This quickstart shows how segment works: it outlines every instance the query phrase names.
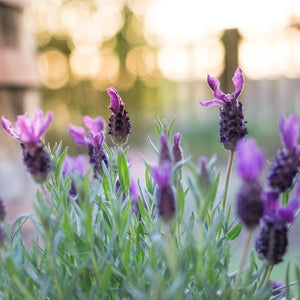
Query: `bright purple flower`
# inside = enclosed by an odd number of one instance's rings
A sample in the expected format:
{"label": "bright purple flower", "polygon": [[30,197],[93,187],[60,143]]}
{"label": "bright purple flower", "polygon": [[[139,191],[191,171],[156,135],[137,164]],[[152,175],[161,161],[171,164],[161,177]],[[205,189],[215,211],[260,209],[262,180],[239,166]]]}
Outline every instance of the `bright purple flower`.
{"label": "bright purple flower", "polygon": [[208,83],[210,87],[213,91],[214,93],[215,99],[208,101],[204,101],[200,100],[199,103],[204,106],[208,107],[214,105],[219,105],[223,106],[226,103],[231,102],[235,102],[242,90],[244,85],[243,73],[241,68],[239,67],[238,67],[235,72],[233,79],[232,78],[235,87],[236,89],[234,93],[228,94],[223,93],[220,89],[220,82],[215,78],[208,75],[207,80]]}
{"label": "bright purple flower", "polygon": [[243,88],[244,82],[242,69],[238,67],[234,75],[233,80],[234,85],[236,88],[235,92],[228,94],[223,93],[220,89],[220,84],[218,80],[208,75],[207,81],[211,89],[213,90],[215,98],[209,101],[204,101],[200,100],[199,103],[203,106],[208,107],[214,105],[221,105],[220,114],[220,141],[223,145],[225,149],[235,151],[236,143],[248,133],[247,129],[245,125],[243,107],[242,103],[237,100]]}
{"label": "bright purple flower", "polygon": [[101,116],[99,116],[95,118],[94,119],[88,116],[84,116],[83,119],[83,121],[86,127],[91,131],[97,132],[104,131],[105,126],[105,122]]}
{"label": "bright purple flower", "polygon": [[292,114],[287,118],[283,116],[281,116],[280,122],[279,124],[280,134],[282,145],[289,149],[294,148],[297,144],[299,133],[300,122],[299,121],[296,115]]}
{"label": "bright purple flower", "polygon": [[69,127],[69,134],[74,140],[77,145],[88,145],[90,144],[90,140],[86,137],[86,131],[83,127],[77,126],[70,124]]}
{"label": "bright purple flower", "polygon": [[127,142],[131,127],[130,119],[126,110],[124,109],[125,105],[118,93],[118,91],[112,87],[107,89],[108,94],[111,102],[109,108],[112,112],[111,117],[110,115],[108,127],[109,127],[108,133],[111,137],[113,143],[117,145],[124,144]]}
{"label": "bright purple flower", "polygon": [[66,173],[70,172],[70,174],[74,174],[78,171],[82,178],[83,177],[86,170],[86,163],[85,156],[81,154],[75,157],[72,157],[68,155],[66,155],[62,165],[63,175],[68,174]]}
{"label": "bright purple flower", "polygon": [[104,140],[104,136],[103,132],[97,132],[91,131],[89,134],[89,140],[93,147],[102,147]]}
{"label": "bright purple flower", "polygon": [[125,104],[124,103],[118,93],[117,89],[116,89],[113,87],[107,89],[107,92],[110,98],[111,103],[110,104],[109,109],[115,114],[117,114],[119,112],[123,112]]}
{"label": "bright purple flower", "polygon": [[[89,145],[93,142],[90,139],[90,134],[88,138],[86,135],[86,131],[83,127],[77,126],[70,124],[69,127],[69,133],[70,135],[74,140],[77,145]],[[88,116],[84,116],[83,118],[83,122],[90,132],[98,133],[103,131],[105,126],[105,122],[101,116],[99,116],[95,118],[94,119]]]}
{"label": "bright purple flower", "polygon": [[284,192],[292,186],[294,179],[300,168],[300,145],[297,145],[297,142],[299,134],[299,129],[300,123],[295,115],[290,115],[286,120],[282,115],[279,125],[281,140],[284,147],[283,149],[278,150],[277,154],[272,164],[268,177],[268,184],[271,188],[280,193]]}
{"label": "bright purple flower", "polygon": [[53,117],[53,112],[47,112],[44,118],[43,112],[37,107],[34,111],[33,120],[30,119],[27,114],[17,116],[17,120],[15,124],[15,129],[11,122],[7,120],[3,115],[2,120],[2,124],[4,129],[12,136],[24,143],[34,143],[38,141],[42,135],[48,128]]}
{"label": "bright purple flower", "polygon": [[156,167],[153,167],[152,171],[153,177],[156,183],[161,187],[168,185],[171,178],[172,165],[171,164],[169,161],[164,161],[163,163]]}
{"label": "bright purple flower", "polygon": [[258,146],[254,139],[241,139],[237,144],[236,150],[237,152],[237,170],[240,177],[244,180],[248,180],[252,181],[257,179],[264,167],[264,154],[262,150]]}

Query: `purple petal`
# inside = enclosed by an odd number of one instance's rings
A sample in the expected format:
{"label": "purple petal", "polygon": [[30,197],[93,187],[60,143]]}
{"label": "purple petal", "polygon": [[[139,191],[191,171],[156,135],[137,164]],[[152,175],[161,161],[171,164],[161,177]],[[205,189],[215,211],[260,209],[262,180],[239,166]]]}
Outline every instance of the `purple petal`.
{"label": "purple petal", "polygon": [[264,165],[264,154],[262,150],[258,146],[254,139],[241,139],[237,144],[237,170],[240,176],[244,180],[256,180],[259,175],[263,169]]}
{"label": "purple petal", "polygon": [[220,89],[220,82],[215,78],[209,75],[208,74],[207,79],[208,84],[213,91],[214,93],[215,98],[227,102],[230,100],[228,95],[224,94]]}
{"label": "purple petal", "polygon": [[179,144],[181,139],[181,135],[182,134],[179,133],[175,134],[173,139],[174,145],[175,147],[179,147]]}
{"label": "purple petal", "polygon": [[265,209],[265,210],[267,213],[271,213],[273,215],[275,214],[280,204],[279,198],[279,194],[277,192],[270,190],[272,191],[267,191],[263,192],[263,198]]}
{"label": "purple petal", "polygon": [[98,132],[91,131],[89,135],[89,139],[91,144],[95,147],[101,147],[103,143],[104,139],[104,136],[102,131]]}
{"label": "purple petal", "polygon": [[111,103],[109,107],[109,109],[111,109],[113,113],[116,113],[120,111],[123,111],[124,105],[124,103],[122,101],[120,96],[119,95],[117,90],[113,87],[107,89],[107,92],[110,98]]}
{"label": "purple petal", "polygon": [[131,198],[134,203],[138,204],[138,196],[139,196],[137,183],[131,178],[130,185],[129,189],[130,195]]}
{"label": "purple petal", "polygon": [[200,100],[198,101],[200,105],[201,104],[202,106],[209,107],[215,105],[219,105],[223,106],[224,105],[224,101],[222,100],[216,99],[215,99],[208,101],[204,101]]}
{"label": "purple petal", "polygon": [[281,220],[287,223],[293,223],[294,221],[296,211],[298,210],[300,206],[300,202],[296,200],[292,200],[286,207],[280,207],[278,210],[278,215]]}
{"label": "purple petal", "polygon": [[74,140],[77,145],[88,145],[90,144],[89,139],[86,138],[85,133],[85,129],[82,127],[77,126],[70,124],[69,127],[69,134]]}
{"label": "purple petal", "polygon": [[95,118],[94,119],[88,116],[84,116],[83,119],[83,121],[86,127],[91,131],[97,132],[105,130],[104,129],[105,123],[102,117],[100,116],[99,116]]}
{"label": "purple petal", "polygon": [[39,121],[39,127],[40,128],[36,127],[36,138],[39,139],[43,133],[47,130],[53,118],[53,112],[48,111],[45,116],[45,118],[43,118],[43,114],[41,115],[41,119]]}
{"label": "purple petal", "polygon": [[171,173],[172,167],[170,162],[168,161],[164,161],[162,164],[156,167],[153,167],[152,171],[153,177],[155,181],[159,186],[163,187],[167,185],[168,184],[171,177]]}
{"label": "purple petal", "polygon": [[18,131],[14,128],[13,129],[12,123],[3,116],[2,117],[2,125],[6,132],[12,136],[18,139],[20,138],[20,135]]}
{"label": "purple petal", "polygon": [[64,176],[67,172],[71,172],[69,173],[74,174],[78,171],[83,178],[84,174],[84,173],[86,169],[86,163],[85,156],[81,154],[73,158],[71,156],[67,155],[65,157],[62,166],[63,174]]}
{"label": "purple petal", "polygon": [[239,67],[238,67],[235,72],[234,76],[233,76],[232,80],[236,89],[236,90],[233,94],[232,92],[231,98],[235,101],[240,94],[243,88],[244,84],[243,72],[241,68]]}
{"label": "purple petal", "polygon": [[298,119],[296,115],[292,114],[286,119],[282,115],[279,124],[280,133],[281,139],[282,144],[287,148],[290,149],[296,146],[299,134],[299,128],[300,124]]}

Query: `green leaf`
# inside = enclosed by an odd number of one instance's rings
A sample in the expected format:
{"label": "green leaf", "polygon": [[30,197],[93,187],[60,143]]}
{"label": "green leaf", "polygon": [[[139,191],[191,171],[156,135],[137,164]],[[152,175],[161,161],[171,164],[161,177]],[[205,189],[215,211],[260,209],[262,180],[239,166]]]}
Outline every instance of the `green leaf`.
{"label": "green leaf", "polygon": [[111,273],[112,271],[110,262],[105,265],[103,272],[102,270],[101,282],[100,289],[102,294],[106,293],[108,289],[110,281],[111,281]]}
{"label": "green leaf", "polygon": [[230,232],[229,231],[227,236],[229,240],[233,240],[237,238],[240,234],[243,228],[244,227],[240,224],[242,223],[238,223]]}
{"label": "green leaf", "polygon": [[128,195],[128,192],[130,184],[130,180],[128,166],[126,158],[124,153],[119,149],[117,163],[118,161],[118,168],[120,185],[127,195]]}

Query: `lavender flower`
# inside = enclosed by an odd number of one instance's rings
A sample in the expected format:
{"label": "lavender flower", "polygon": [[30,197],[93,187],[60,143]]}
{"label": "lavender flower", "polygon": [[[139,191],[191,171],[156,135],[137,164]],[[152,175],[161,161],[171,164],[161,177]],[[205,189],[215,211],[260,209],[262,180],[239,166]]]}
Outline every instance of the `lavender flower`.
{"label": "lavender flower", "polygon": [[265,192],[264,195],[265,212],[261,226],[260,232],[255,245],[256,250],[262,258],[264,258],[268,260],[270,264],[274,265],[280,263],[283,259],[283,257],[286,252],[288,244],[288,224],[293,223],[295,216],[296,211],[300,208],[300,204],[299,200],[300,194],[300,180],[297,186],[295,197],[291,200],[287,206],[283,207],[280,204],[277,193],[273,191]]}
{"label": "lavender flower", "polygon": [[233,82],[236,89],[233,93],[229,94],[225,94],[219,89],[220,84],[218,80],[208,75],[207,80],[208,84],[214,93],[215,99],[208,101],[204,101],[200,100],[199,103],[203,106],[208,107],[214,105],[220,105],[220,141],[224,146],[225,149],[230,150],[235,150],[236,145],[238,141],[242,138],[248,133],[245,125],[243,109],[242,103],[237,100],[243,88],[244,84],[243,74],[242,69],[238,67],[235,72],[233,79]]}
{"label": "lavender flower", "polygon": [[182,134],[178,133],[174,135],[173,142],[172,152],[173,154],[174,163],[176,163],[182,160],[183,158],[182,150],[180,146],[181,135]]}
{"label": "lavender flower", "polygon": [[300,166],[300,145],[297,145],[297,139],[298,141],[300,123],[297,117],[292,114],[286,119],[282,115],[279,125],[280,135],[282,144],[284,148],[277,152],[277,156],[272,164],[270,172],[268,178],[268,183],[270,187],[279,193],[284,192],[292,186],[293,180],[295,176],[299,170]]}
{"label": "lavender flower", "polygon": [[158,166],[153,168],[153,177],[158,186],[156,194],[158,213],[164,222],[169,222],[174,217],[176,209],[175,206],[175,199],[174,192],[170,183],[172,166],[170,162],[165,160]]}
{"label": "lavender flower", "polygon": [[69,134],[74,140],[77,145],[84,145],[88,146],[88,153],[90,158],[90,162],[93,166],[94,172],[94,177],[97,178],[98,174],[102,174],[102,160],[107,167],[109,165],[108,160],[103,147],[104,137],[103,131],[104,127],[104,122],[101,116],[94,119],[84,115],[83,120],[85,126],[89,129],[87,137],[86,131],[83,127],[77,126],[70,124],[69,127]]}
{"label": "lavender flower", "polygon": [[118,145],[120,144],[124,144],[127,142],[130,131],[131,126],[130,119],[127,115],[127,111],[124,109],[125,105],[118,93],[118,91],[112,87],[106,90],[110,98],[111,103],[109,109],[113,112],[109,119],[109,123],[108,125],[109,129],[108,133],[111,137],[113,143]]}
{"label": "lavender flower", "polygon": [[254,139],[247,139],[243,140],[240,140],[237,145],[237,171],[243,182],[238,192],[237,199],[237,214],[245,226],[250,230],[254,229],[258,225],[263,213],[263,209],[262,188],[258,180],[258,178],[264,166],[264,155]]}
{"label": "lavender flower", "polygon": [[[68,155],[66,155],[63,162],[62,167],[63,176],[66,176],[66,174],[74,175],[78,172],[83,179],[84,175],[86,168],[86,164],[84,155],[79,155],[75,157],[74,158]],[[71,196],[75,196],[77,194],[74,182],[72,179],[71,184],[70,190],[69,192]]]}
{"label": "lavender flower", "polygon": [[159,162],[160,164],[165,161],[172,162],[172,159],[170,151],[168,144],[168,136],[164,134],[161,134],[160,138],[161,146],[159,154]]}
{"label": "lavender flower", "polygon": [[49,155],[47,153],[44,148],[44,143],[40,139],[42,135],[48,128],[53,117],[53,112],[47,112],[44,118],[43,113],[40,109],[36,108],[34,112],[33,119],[29,119],[28,114],[17,116],[17,120],[14,127],[5,117],[2,117],[2,124],[4,129],[12,136],[16,138],[21,141],[21,146],[23,150],[23,159],[28,171],[32,176],[36,182],[40,183],[44,182],[47,178],[51,168]]}

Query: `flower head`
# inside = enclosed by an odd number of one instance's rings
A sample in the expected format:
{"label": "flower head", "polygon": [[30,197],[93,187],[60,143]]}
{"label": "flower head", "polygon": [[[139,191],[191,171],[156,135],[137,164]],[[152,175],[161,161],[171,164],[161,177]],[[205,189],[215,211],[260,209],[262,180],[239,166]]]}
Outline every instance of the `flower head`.
{"label": "flower head", "polygon": [[[74,140],[77,145],[90,145],[92,142],[90,133],[88,136],[87,137],[86,131],[83,127],[77,126],[70,124],[69,127],[69,133],[70,135]],[[83,121],[89,132],[94,134],[99,133],[103,131],[105,126],[105,122],[101,116],[99,116],[95,118],[94,119],[88,116],[83,116]]]}
{"label": "flower head", "polygon": [[233,93],[229,94],[223,93],[220,89],[220,84],[218,80],[208,75],[207,81],[209,86],[213,90],[215,98],[209,101],[204,101],[200,100],[199,103],[203,106],[208,107],[214,105],[220,105],[220,141],[224,146],[225,149],[233,151],[236,147],[236,143],[248,133],[247,129],[245,125],[243,107],[242,103],[237,100],[243,88],[244,84],[243,74],[242,69],[238,67],[234,75],[233,80],[234,85],[236,89]]}
{"label": "flower head", "polygon": [[180,146],[181,135],[182,134],[178,133],[174,135],[173,141],[172,154],[173,152],[174,163],[176,163],[182,160],[183,156],[182,154],[182,150]]}
{"label": "flower head", "polygon": [[17,120],[14,128],[12,123],[3,116],[2,121],[3,128],[12,136],[24,143],[34,143],[38,141],[42,135],[48,128],[53,117],[53,112],[47,112],[44,118],[43,113],[39,108],[36,108],[32,119],[29,118],[27,114],[17,116]]}
{"label": "flower head", "polygon": [[112,87],[107,89],[108,94],[111,102],[109,108],[113,112],[109,119],[108,127],[109,127],[108,133],[111,137],[113,143],[118,145],[123,144],[127,142],[131,127],[130,120],[127,114],[129,113],[124,109],[125,105],[118,93],[118,91]]}
{"label": "flower head", "polygon": [[204,101],[200,100],[199,103],[204,106],[208,107],[214,105],[219,105],[223,106],[225,103],[236,102],[236,101],[242,90],[244,85],[244,81],[242,69],[238,67],[235,72],[234,77],[232,78],[235,88],[236,88],[235,92],[234,92],[230,94],[226,94],[220,90],[220,82],[215,78],[208,75],[207,80],[208,84],[213,91],[214,93],[215,98],[212,100],[208,101]]}
{"label": "flower head", "polygon": [[156,183],[161,187],[168,185],[171,178],[172,165],[171,164],[169,161],[163,161],[161,164],[156,167],[155,166],[152,170],[153,177]]}
{"label": "flower head", "polygon": [[257,179],[264,167],[264,154],[262,150],[258,146],[254,139],[241,139],[237,144],[236,150],[237,152],[237,170],[240,177],[244,180],[248,180],[252,181]]}
{"label": "flower head", "polygon": [[284,146],[288,149],[290,149],[294,148],[297,144],[299,133],[300,124],[299,120],[296,115],[292,114],[287,118],[286,118],[282,115],[279,124],[280,135],[282,144]]}
{"label": "flower head", "polygon": [[82,178],[83,177],[86,169],[86,163],[85,156],[81,154],[75,157],[71,157],[70,155],[66,155],[65,157],[62,165],[63,175],[68,174],[66,173],[70,172],[70,174],[74,174],[78,171]]}

